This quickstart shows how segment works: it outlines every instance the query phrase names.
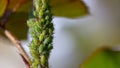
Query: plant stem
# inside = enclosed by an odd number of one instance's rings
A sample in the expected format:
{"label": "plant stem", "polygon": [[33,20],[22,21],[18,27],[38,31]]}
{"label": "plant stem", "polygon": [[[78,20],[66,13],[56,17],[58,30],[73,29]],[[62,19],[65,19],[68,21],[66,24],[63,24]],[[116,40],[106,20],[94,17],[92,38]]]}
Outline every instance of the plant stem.
{"label": "plant stem", "polygon": [[20,52],[20,53],[30,65],[31,63],[31,62],[28,56],[22,46],[20,42],[17,38],[17,37],[14,36],[10,31],[6,30],[4,30],[5,35],[12,41]]}
{"label": "plant stem", "polygon": [[33,0],[34,9],[33,12],[34,18],[30,18],[27,22],[27,23],[29,27],[31,36],[32,36],[32,40],[30,44],[30,51],[33,58],[32,59],[32,66],[30,67],[35,68],[49,68],[49,61],[48,63],[50,53],[53,47],[52,45],[54,44],[52,44],[53,38],[53,33],[54,29],[53,24],[51,21],[52,21],[52,17],[51,10],[49,4],[49,0]]}

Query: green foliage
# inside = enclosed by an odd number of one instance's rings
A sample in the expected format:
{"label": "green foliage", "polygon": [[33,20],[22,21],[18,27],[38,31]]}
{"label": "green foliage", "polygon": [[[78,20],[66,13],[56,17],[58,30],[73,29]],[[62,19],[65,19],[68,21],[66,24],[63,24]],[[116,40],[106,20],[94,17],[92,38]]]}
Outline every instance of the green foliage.
{"label": "green foliage", "polygon": [[70,17],[75,18],[73,17],[78,17],[88,14],[88,10],[85,4],[80,0],[52,0],[51,3],[52,8],[52,12],[53,12],[55,16],[59,16]]}
{"label": "green foliage", "polygon": [[81,68],[119,68],[120,64],[120,52],[118,51],[113,51],[107,48],[103,48],[98,50],[93,54],[91,54],[93,55],[89,57],[81,66]]}

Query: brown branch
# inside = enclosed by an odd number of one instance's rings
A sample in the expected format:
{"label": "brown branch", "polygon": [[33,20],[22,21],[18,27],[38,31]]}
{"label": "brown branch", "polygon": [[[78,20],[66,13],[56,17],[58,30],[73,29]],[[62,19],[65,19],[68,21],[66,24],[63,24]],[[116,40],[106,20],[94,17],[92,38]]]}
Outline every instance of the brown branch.
{"label": "brown branch", "polygon": [[24,57],[20,54],[20,55],[22,58],[26,66],[26,68],[30,68],[30,65],[29,64]]}
{"label": "brown branch", "polygon": [[31,63],[31,62],[28,56],[22,46],[19,40],[9,31],[5,29],[4,32],[7,37],[13,42],[20,52],[20,53],[25,59],[30,65]]}

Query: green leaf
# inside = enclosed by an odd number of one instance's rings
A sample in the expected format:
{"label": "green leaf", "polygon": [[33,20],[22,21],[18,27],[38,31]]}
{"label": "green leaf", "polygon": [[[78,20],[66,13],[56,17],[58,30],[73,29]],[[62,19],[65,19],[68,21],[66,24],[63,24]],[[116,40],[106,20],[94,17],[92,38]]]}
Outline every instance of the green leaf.
{"label": "green leaf", "polygon": [[0,0],[0,17],[2,17],[5,12],[6,8],[7,8],[8,0]]}
{"label": "green leaf", "polygon": [[86,6],[82,1],[78,0],[51,0],[52,11],[55,16],[59,16],[72,17],[77,17],[82,16],[88,14],[88,10]]}
{"label": "green leaf", "polygon": [[20,39],[25,39],[27,36],[27,30],[28,32],[27,28],[28,29],[27,25],[27,21],[29,14],[29,12],[31,8],[31,1],[28,0],[25,4],[21,5],[21,7],[14,13],[10,16],[6,25],[6,28],[12,32],[14,34]]}
{"label": "green leaf", "polygon": [[113,51],[108,48],[100,48],[102,49],[98,49],[95,53],[91,54],[93,55],[91,56],[84,62],[83,63],[81,66],[81,68],[119,68],[120,66],[120,52],[116,51]]}

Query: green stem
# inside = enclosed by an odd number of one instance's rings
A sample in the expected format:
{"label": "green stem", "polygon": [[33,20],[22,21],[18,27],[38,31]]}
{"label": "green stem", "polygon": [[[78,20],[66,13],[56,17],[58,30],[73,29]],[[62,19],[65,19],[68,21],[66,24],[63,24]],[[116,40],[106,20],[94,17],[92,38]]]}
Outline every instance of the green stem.
{"label": "green stem", "polygon": [[49,68],[49,61],[48,63],[50,53],[52,48],[53,48],[52,44],[53,38],[53,33],[54,29],[53,24],[51,21],[52,21],[52,17],[51,10],[49,4],[49,0],[33,0],[34,8],[33,12],[34,18],[30,18],[27,22],[27,23],[29,27],[31,36],[32,36],[32,40],[30,44],[30,51],[33,58],[32,59],[32,63],[31,67],[34,68]]}

